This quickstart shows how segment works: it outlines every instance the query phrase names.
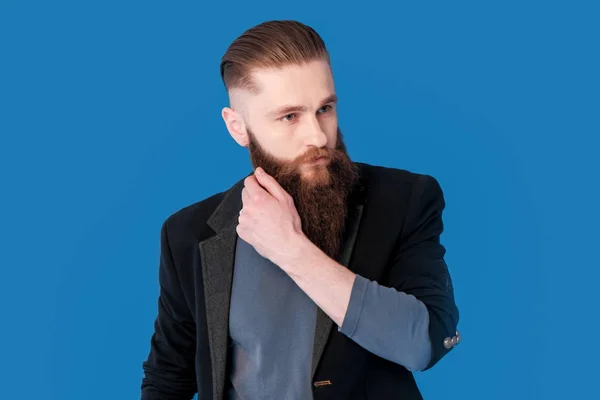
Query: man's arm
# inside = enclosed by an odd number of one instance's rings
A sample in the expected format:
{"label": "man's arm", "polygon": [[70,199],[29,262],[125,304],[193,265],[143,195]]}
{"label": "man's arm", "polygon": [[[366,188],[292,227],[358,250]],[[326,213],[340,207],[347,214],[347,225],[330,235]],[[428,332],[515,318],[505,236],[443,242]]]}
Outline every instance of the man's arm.
{"label": "man's arm", "polygon": [[163,225],[161,231],[161,242],[159,276],[160,292],[158,303],[158,315],[154,324],[154,332],[151,339],[151,346],[148,358],[143,364],[144,376],[141,386],[141,400],[157,400],[166,398],[176,400],[190,400],[197,391],[194,361],[196,344],[195,325],[183,295],[169,244],[166,221]]}
{"label": "man's arm", "polygon": [[446,339],[455,337],[459,318],[459,312],[455,302],[451,278],[444,258],[445,249],[440,242],[440,237],[443,231],[442,213],[445,207],[445,201],[441,187],[435,178],[425,175],[420,175],[413,187],[403,233],[399,239],[388,281],[389,286],[399,291],[413,296],[426,306],[429,316],[429,336],[431,344],[431,356],[428,364],[423,370],[430,369],[454,347],[446,346]]}
{"label": "man's arm", "polygon": [[387,287],[356,275],[327,256],[306,240],[300,240],[301,256],[280,265],[321,309],[330,316],[342,331],[363,347],[377,355],[402,365],[413,371],[430,369],[449,351],[444,345],[444,340],[455,335],[458,318],[458,310],[455,304],[453,290],[447,267],[443,258],[445,251],[439,240],[443,229],[441,214],[445,205],[442,192],[436,180],[430,177],[420,176],[414,186],[403,232],[398,241],[391,265]]}
{"label": "man's arm", "polygon": [[445,250],[439,241],[443,230],[442,214],[445,204],[443,194],[438,182],[430,176],[420,175],[414,183],[402,232],[396,244],[390,264],[391,268],[385,286],[358,276],[354,285],[348,310],[340,330],[361,345],[379,356],[401,364],[411,371],[426,370],[432,367],[457,344],[446,339],[455,337],[459,314],[454,299],[453,289],[447,266],[444,260]]}
{"label": "man's arm", "polygon": [[403,366],[411,372],[423,370],[428,364],[431,357],[431,343],[429,337],[429,315],[426,306],[415,297],[357,275],[353,286],[350,300],[343,324],[338,330],[372,353]]}

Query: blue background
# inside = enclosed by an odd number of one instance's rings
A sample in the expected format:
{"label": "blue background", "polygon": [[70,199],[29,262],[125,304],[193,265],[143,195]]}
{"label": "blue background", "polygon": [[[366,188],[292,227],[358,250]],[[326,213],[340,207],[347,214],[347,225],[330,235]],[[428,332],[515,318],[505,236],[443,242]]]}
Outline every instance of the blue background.
{"label": "blue background", "polygon": [[443,239],[460,309],[463,342],[432,370],[416,375],[426,399],[523,399],[596,398],[600,331],[598,327],[598,173],[600,82],[598,6],[575,1],[341,2],[228,1],[224,3],[193,1],[0,1],[0,172],[1,176],[0,399],[139,399],[141,364],[147,354],[157,305],[159,233],[164,218],[183,207],[228,187],[249,172],[248,154],[229,137],[219,114],[227,99],[219,77],[219,59],[233,39],[251,26],[268,19],[298,19],[316,28],[330,48],[340,105],[340,122],[352,159],[430,174],[441,182],[447,201]]}

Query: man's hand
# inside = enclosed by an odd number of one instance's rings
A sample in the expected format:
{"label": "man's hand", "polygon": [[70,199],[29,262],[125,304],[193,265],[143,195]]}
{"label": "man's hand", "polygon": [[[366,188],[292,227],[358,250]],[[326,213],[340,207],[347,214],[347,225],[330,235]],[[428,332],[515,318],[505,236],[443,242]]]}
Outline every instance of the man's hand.
{"label": "man's hand", "polygon": [[242,192],[243,207],[239,217],[239,224],[236,229],[239,237],[254,247],[257,252],[277,265],[281,265],[300,256],[302,242],[307,240],[302,231],[301,222],[292,197],[282,188],[276,180],[259,167],[255,170],[255,174],[246,178]]}
{"label": "man's hand", "polygon": [[247,177],[242,194],[243,208],[236,231],[240,237],[255,248],[259,254],[270,260],[288,274],[296,283],[337,325],[341,326],[347,310],[355,277],[354,273],[330,258],[307,238],[301,230],[301,221],[292,198],[278,183],[275,179],[258,167],[254,176]]}

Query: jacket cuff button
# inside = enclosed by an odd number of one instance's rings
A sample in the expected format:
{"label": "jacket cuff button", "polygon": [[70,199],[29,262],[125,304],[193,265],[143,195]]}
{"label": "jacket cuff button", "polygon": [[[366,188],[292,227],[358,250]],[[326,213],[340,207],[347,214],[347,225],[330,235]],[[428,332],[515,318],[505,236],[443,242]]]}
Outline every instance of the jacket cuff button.
{"label": "jacket cuff button", "polygon": [[444,339],[444,346],[447,350],[448,349],[452,348],[452,339],[448,337]]}

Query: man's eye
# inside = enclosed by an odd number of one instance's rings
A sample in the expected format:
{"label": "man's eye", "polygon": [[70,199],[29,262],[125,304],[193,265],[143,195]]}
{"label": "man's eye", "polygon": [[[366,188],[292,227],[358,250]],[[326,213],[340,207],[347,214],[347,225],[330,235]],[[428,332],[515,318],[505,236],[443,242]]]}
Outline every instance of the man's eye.
{"label": "man's eye", "polygon": [[282,117],[282,120],[290,122],[291,121],[296,118],[296,114],[292,113],[290,114],[288,114]]}
{"label": "man's eye", "polygon": [[326,105],[322,107],[318,110],[318,114],[319,113],[321,114],[326,112],[330,110],[331,109],[331,105]]}

